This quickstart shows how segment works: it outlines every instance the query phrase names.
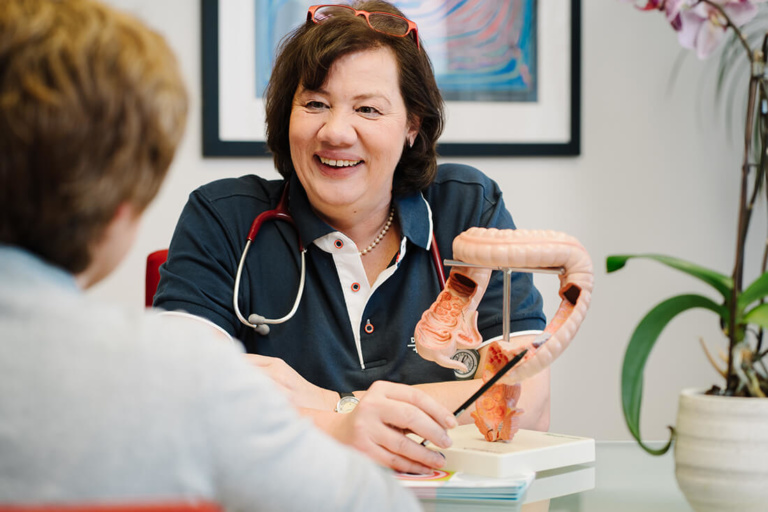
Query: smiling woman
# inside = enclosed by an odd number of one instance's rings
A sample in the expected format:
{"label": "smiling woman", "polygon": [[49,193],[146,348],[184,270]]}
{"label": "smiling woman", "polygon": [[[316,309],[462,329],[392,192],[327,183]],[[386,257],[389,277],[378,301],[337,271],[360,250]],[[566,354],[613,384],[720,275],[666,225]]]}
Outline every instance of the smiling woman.
{"label": "smiling woman", "polygon": [[[441,447],[448,446],[445,429],[454,424],[451,412],[483,383],[419,357],[413,343],[414,327],[440,292],[446,276],[433,251],[451,259],[453,238],[473,226],[507,229],[515,227],[496,184],[475,168],[452,164],[437,165],[436,142],[443,129],[443,104],[427,54],[419,41],[417,27],[388,2],[366,1],[330,9],[310,8],[306,23],[291,33],[280,48],[266,94],[267,142],[282,180],[267,181],[253,175],[211,183],[192,193],[173,236],[155,302],[158,307],[183,310],[209,319],[243,342],[252,362],[266,370],[315,421],[342,442],[353,445],[381,463],[402,471],[419,472],[444,464],[441,456],[403,436],[409,430]],[[292,319],[257,331],[239,321],[234,309],[232,292],[243,245],[254,217],[275,207],[286,188],[289,211],[299,236],[285,223],[264,224],[247,255],[239,293],[234,297],[239,309],[278,319],[295,299],[295,291],[304,278],[304,294]],[[540,331],[545,325],[541,298],[528,274],[513,276],[509,324],[512,332]],[[525,428],[548,428],[549,384],[546,370],[524,382],[519,406],[527,411],[522,423]],[[478,328],[485,341],[502,335],[503,282],[500,275],[492,278],[478,310]],[[334,413],[341,393],[353,393],[360,402],[351,414]],[[406,20],[397,33],[373,19]],[[302,258],[306,261],[305,278],[301,277]]]}

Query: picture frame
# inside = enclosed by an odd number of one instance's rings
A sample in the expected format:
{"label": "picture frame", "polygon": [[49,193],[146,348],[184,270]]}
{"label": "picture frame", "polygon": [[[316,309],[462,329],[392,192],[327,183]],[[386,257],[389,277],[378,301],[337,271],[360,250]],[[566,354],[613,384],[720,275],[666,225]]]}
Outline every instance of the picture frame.
{"label": "picture frame", "polygon": [[[508,101],[482,102],[446,101],[446,126],[438,145],[438,156],[517,156],[530,157],[579,156],[581,149],[580,131],[581,100],[581,0],[533,0],[536,8],[538,94],[535,102]],[[202,56],[202,124],[204,157],[269,157],[266,147],[263,122],[264,114],[263,99],[257,95],[257,78],[258,58],[256,54],[257,10],[261,8],[262,0],[201,0]]]}

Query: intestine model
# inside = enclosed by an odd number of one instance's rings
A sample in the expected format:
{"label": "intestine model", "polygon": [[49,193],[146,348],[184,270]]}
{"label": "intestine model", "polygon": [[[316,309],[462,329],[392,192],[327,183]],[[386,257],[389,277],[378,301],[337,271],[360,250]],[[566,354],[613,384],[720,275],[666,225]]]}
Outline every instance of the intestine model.
{"label": "intestine model", "polygon": [[477,329],[477,308],[488,285],[492,269],[545,270],[559,270],[561,304],[544,331],[528,345],[514,345],[507,340],[495,341],[488,346],[478,370],[485,382],[521,350],[529,349],[523,360],[478,400],[472,416],[478,428],[488,441],[510,441],[518,429],[519,417],[523,411],[515,407],[520,395],[520,382],[546,368],[563,352],[575,335],[586,314],[590,302],[593,283],[592,261],[584,248],[574,237],[559,232],[471,228],[455,238],[453,245],[454,258],[469,266],[454,266],[444,289],[416,326],[414,335],[418,354],[445,367],[467,371],[465,364],[451,358],[459,349],[476,349],[483,341]]}

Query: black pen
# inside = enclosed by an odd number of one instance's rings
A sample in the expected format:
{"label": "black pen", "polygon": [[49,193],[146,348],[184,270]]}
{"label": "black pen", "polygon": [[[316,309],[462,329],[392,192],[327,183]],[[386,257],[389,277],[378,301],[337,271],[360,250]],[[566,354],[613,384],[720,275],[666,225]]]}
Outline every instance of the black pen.
{"label": "black pen", "polygon": [[[457,418],[470,406],[491,387],[505,374],[511,369],[524,357],[528,350],[529,349],[525,349],[509,361],[468,399],[460,406],[456,410],[452,415]],[[420,444],[425,447],[428,440],[424,439]]]}

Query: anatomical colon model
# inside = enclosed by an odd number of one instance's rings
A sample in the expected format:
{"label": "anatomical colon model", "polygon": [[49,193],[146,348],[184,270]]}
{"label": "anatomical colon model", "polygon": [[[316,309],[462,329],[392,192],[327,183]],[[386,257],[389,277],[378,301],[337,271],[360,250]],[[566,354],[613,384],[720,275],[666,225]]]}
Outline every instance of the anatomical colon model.
{"label": "anatomical colon model", "polygon": [[523,349],[529,349],[524,358],[477,401],[475,411],[471,413],[478,428],[488,441],[510,441],[518,430],[519,417],[524,411],[515,407],[520,395],[520,382],[547,367],[562,353],[576,333],[588,310],[593,284],[593,275],[591,259],[585,249],[575,238],[560,232],[471,228],[455,238],[453,245],[454,257],[463,262],[489,268],[453,266],[445,288],[417,324],[414,335],[418,353],[424,358],[454,370],[467,371],[465,364],[451,358],[459,349],[476,349],[483,341],[477,329],[477,307],[488,285],[492,268],[506,267],[522,269],[561,269],[559,295],[563,300],[549,324],[529,345],[517,346],[507,341],[494,341],[489,345],[478,370],[485,382]]}

